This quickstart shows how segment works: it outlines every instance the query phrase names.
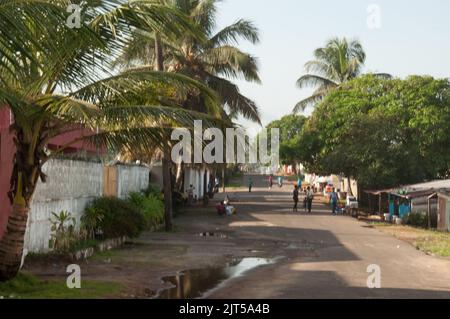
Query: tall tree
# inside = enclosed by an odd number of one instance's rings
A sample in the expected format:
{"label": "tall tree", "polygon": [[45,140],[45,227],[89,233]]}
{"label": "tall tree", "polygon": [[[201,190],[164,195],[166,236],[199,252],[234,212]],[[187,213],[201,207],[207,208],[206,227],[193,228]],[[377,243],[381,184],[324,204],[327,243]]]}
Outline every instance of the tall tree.
{"label": "tall tree", "polygon": [[292,165],[296,169],[300,161],[300,157],[301,157],[299,145],[300,143],[300,135],[305,124],[307,120],[307,118],[303,116],[295,115],[291,114],[283,117],[279,120],[274,121],[270,123],[266,127],[268,131],[268,140],[270,140],[270,131],[272,128],[276,128],[280,129],[280,159],[282,164],[287,165]]}
{"label": "tall tree", "polygon": [[[250,21],[241,20],[215,33],[216,21],[217,0],[172,0],[165,3],[174,7],[187,16],[191,21],[205,37],[205,40],[187,33],[180,36],[158,34],[152,30],[136,31],[133,35],[133,39],[121,57],[116,61],[116,65],[127,68],[133,67],[145,64],[154,65],[160,69],[185,75],[201,82],[218,93],[223,107],[222,113],[223,117],[230,120],[242,115],[247,118],[260,123],[259,111],[255,103],[241,94],[238,87],[228,79],[244,78],[249,81],[260,82],[256,59],[249,54],[243,52],[234,46],[240,38],[247,40],[255,44],[259,42],[258,31]],[[180,103],[187,109],[205,113],[215,112],[207,103],[199,90],[193,89],[188,94]],[[170,163],[164,159],[170,155],[167,149],[163,159],[163,174],[165,199],[171,195]],[[171,201],[166,200],[166,229],[171,230]],[[178,178],[182,176],[182,168],[178,167]]]}
{"label": "tall tree", "polygon": [[434,79],[430,77],[411,76],[405,80],[395,79],[381,79],[367,75],[344,84],[340,89],[333,92],[318,106],[302,132],[301,139],[302,159],[310,171],[325,175],[332,174],[343,174],[355,178],[363,189],[374,189],[400,186],[432,179],[445,178],[448,174],[450,166],[450,149],[445,146],[450,145],[450,83],[448,79]]}
{"label": "tall tree", "polygon": [[[246,118],[260,123],[259,112],[255,102],[241,94],[237,85],[229,80],[243,78],[248,81],[260,83],[257,62],[255,57],[238,49],[236,45],[241,38],[255,44],[259,42],[258,29],[250,22],[242,19],[216,32],[216,13],[218,0],[172,0],[171,3],[188,17],[206,37],[205,42],[186,33],[177,37],[162,36],[165,70],[183,74],[198,80],[217,92],[228,115],[232,118],[238,115],[242,115]],[[126,67],[131,67],[145,63],[153,64],[156,58],[155,53],[155,34],[151,32],[135,32],[133,39],[128,48],[116,63]],[[201,112],[209,111],[198,91],[193,90],[183,102],[184,107]]]}
{"label": "tall tree", "polygon": [[[114,150],[124,147],[130,149],[138,145],[162,143],[162,137],[169,128],[177,125],[190,126],[195,117],[201,116],[186,110],[163,106],[159,92],[155,87],[168,87],[177,92],[189,92],[194,87],[214,103],[215,95],[203,85],[183,75],[159,72],[146,68],[140,68],[114,75],[110,73],[109,64],[119,54],[134,28],[152,27],[162,32],[194,32],[189,21],[177,11],[160,5],[154,1],[125,2],[121,1],[84,1],[83,22],[79,28],[66,27],[68,2],[45,0],[13,0],[0,2],[0,106],[9,107],[15,119],[11,127],[16,147],[11,183],[10,196],[13,207],[8,220],[7,229],[0,242],[0,280],[10,279],[17,274],[21,261],[29,209],[38,180],[46,181],[41,168],[49,158],[56,156],[75,143],[83,141],[109,147]],[[93,133],[87,133],[53,151],[47,149],[47,144],[53,137],[76,130],[82,127],[91,129]]]}
{"label": "tall tree", "polygon": [[[309,61],[305,65],[306,74],[300,77],[297,81],[298,88],[312,87],[316,89],[311,96],[297,103],[294,109],[294,113],[298,113],[305,110],[309,106],[315,106],[318,102],[322,101],[329,92],[337,88],[346,82],[361,75],[364,64],[366,59],[366,55],[360,42],[356,40],[352,40],[333,38],[327,42],[325,46],[315,50],[314,55],[314,60]],[[375,75],[384,78],[391,76],[387,74],[380,73]]]}

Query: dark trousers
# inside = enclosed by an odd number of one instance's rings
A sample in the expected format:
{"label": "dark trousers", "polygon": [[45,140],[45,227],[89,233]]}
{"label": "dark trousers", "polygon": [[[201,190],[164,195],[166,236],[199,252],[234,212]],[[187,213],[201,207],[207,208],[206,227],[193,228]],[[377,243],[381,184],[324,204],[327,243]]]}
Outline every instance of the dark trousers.
{"label": "dark trousers", "polygon": [[307,208],[309,213],[311,213],[312,209],[312,205],[313,201],[312,199],[308,199],[307,202]]}
{"label": "dark trousers", "polygon": [[332,202],[331,204],[332,210],[332,214],[334,214],[332,215],[337,214],[337,202]]}
{"label": "dark trousers", "polygon": [[298,200],[299,202],[298,197],[296,200],[294,197],[294,205],[293,210],[296,211],[298,210]]}

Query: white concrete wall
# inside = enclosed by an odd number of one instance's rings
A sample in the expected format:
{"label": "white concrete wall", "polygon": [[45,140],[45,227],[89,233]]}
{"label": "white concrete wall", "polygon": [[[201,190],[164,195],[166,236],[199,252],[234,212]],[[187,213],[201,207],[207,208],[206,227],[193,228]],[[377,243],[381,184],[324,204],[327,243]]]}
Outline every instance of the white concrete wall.
{"label": "white concrete wall", "polygon": [[103,167],[101,163],[95,163],[82,161],[62,160],[51,160],[44,165],[43,170],[47,177],[46,184],[39,181],[32,201],[25,240],[25,249],[31,252],[43,252],[48,251],[48,244],[51,232],[50,228],[51,226],[50,220],[52,212],[58,213],[63,210],[71,213],[78,221],[82,215],[85,207],[91,200],[102,195],[103,189]]}
{"label": "white concrete wall", "polygon": [[118,165],[118,197],[123,199],[127,197],[131,193],[140,191],[148,187],[149,183],[149,175],[150,171],[148,168],[141,166],[130,166]]}
{"label": "white concrete wall", "polygon": [[[39,182],[36,189],[30,209],[30,213],[28,221],[28,225],[25,237],[25,252],[47,252],[49,249],[48,245],[51,233],[51,225],[50,220],[52,212],[58,213],[62,211],[70,212],[77,220],[77,226],[87,204],[95,198],[102,196],[103,192],[103,164],[83,161],[61,160],[56,159],[48,162],[44,165],[43,170],[47,175],[47,179],[46,183]],[[118,166],[118,180],[120,197],[126,197],[130,191],[138,191],[147,187],[148,183],[149,170],[147,168],[134,166]]]}
{"label": "white concrete wall", "polygon": [[[184,189],[186,194],[191,184],[194,186],[194,199],[196,196],[199,200],[203,198],[204,192],[204,187],[203,182],[205,170],[204,169],[192,168],[186,168],[185,171],[185,178]],[[211,177],[209,176],[211,172],[208,169],[207,182],[207,186]]]}

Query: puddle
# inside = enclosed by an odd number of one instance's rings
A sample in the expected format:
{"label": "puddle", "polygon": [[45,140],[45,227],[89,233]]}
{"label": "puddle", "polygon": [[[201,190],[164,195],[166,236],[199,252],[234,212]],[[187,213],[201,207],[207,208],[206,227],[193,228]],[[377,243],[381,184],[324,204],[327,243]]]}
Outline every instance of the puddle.
{"label": "puddle", "polygon": [[240,260],[239,260],[226,267],[220,268],[209,268],[183,271],[174,276],[169,276],[162,279],[164,283],[173,285],[173,287],[161,291],[155,299],[193,299],[206,296],[224,285],[230,280],[241,276],[248,271],[264,265],[272,264],[276,261],[275,259],[255,258],[245,258]]}
{"label": "puddle", "polygon": [[211,232],[204,232],[199,234],[200,237],[212,237],[224,239],[228,239],[228,236],[226,234]]}

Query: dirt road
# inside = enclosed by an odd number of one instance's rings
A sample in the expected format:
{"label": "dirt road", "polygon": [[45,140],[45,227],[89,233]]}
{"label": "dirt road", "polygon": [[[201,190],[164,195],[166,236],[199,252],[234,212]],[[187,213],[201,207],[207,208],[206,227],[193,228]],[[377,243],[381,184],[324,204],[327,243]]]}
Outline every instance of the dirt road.
{"label": "dirt road", "polygon": [[[121,282],[127,290],[119,298],[148,298],[164,287],[168,288],[172,284],[162,281],[162,277],[175,275],[181,271],[192,269],[204,269],[178,287],[178,297],[189,296],[192,291],[206,289],[221,278],[214,270],[234,262],[235,258],[255,257],[276,259],[275,263],[258,267],[227,281],[207,296],[211,298],[450,298],[450,260],[431,257],[417,250],[407,243],[396,239],[352,218],[343,216],[331,216],[329,208],[322,204],[314,203],[312,214],[292,213],[292,185],[286,185],[281,189],[276,187],[268,191],[264,181],[256,177],[254,190],[250,195],[246,189],[231,191],[229,195],[233,203],[238,209],[238,215],[230,217],[220,217],[210,208],[195,208],[175,219],[176,227],[175,233],[147,233],[130,245],[118,250],[98,256],[82,264],[83,278]],[[51,266],[30,265],[29,270],[44,277],[65,276],[65,268],[56,263]],[[369,265],[376,265],[381,271],[381,289],[371,289],[367,288],[368,270]]]}

